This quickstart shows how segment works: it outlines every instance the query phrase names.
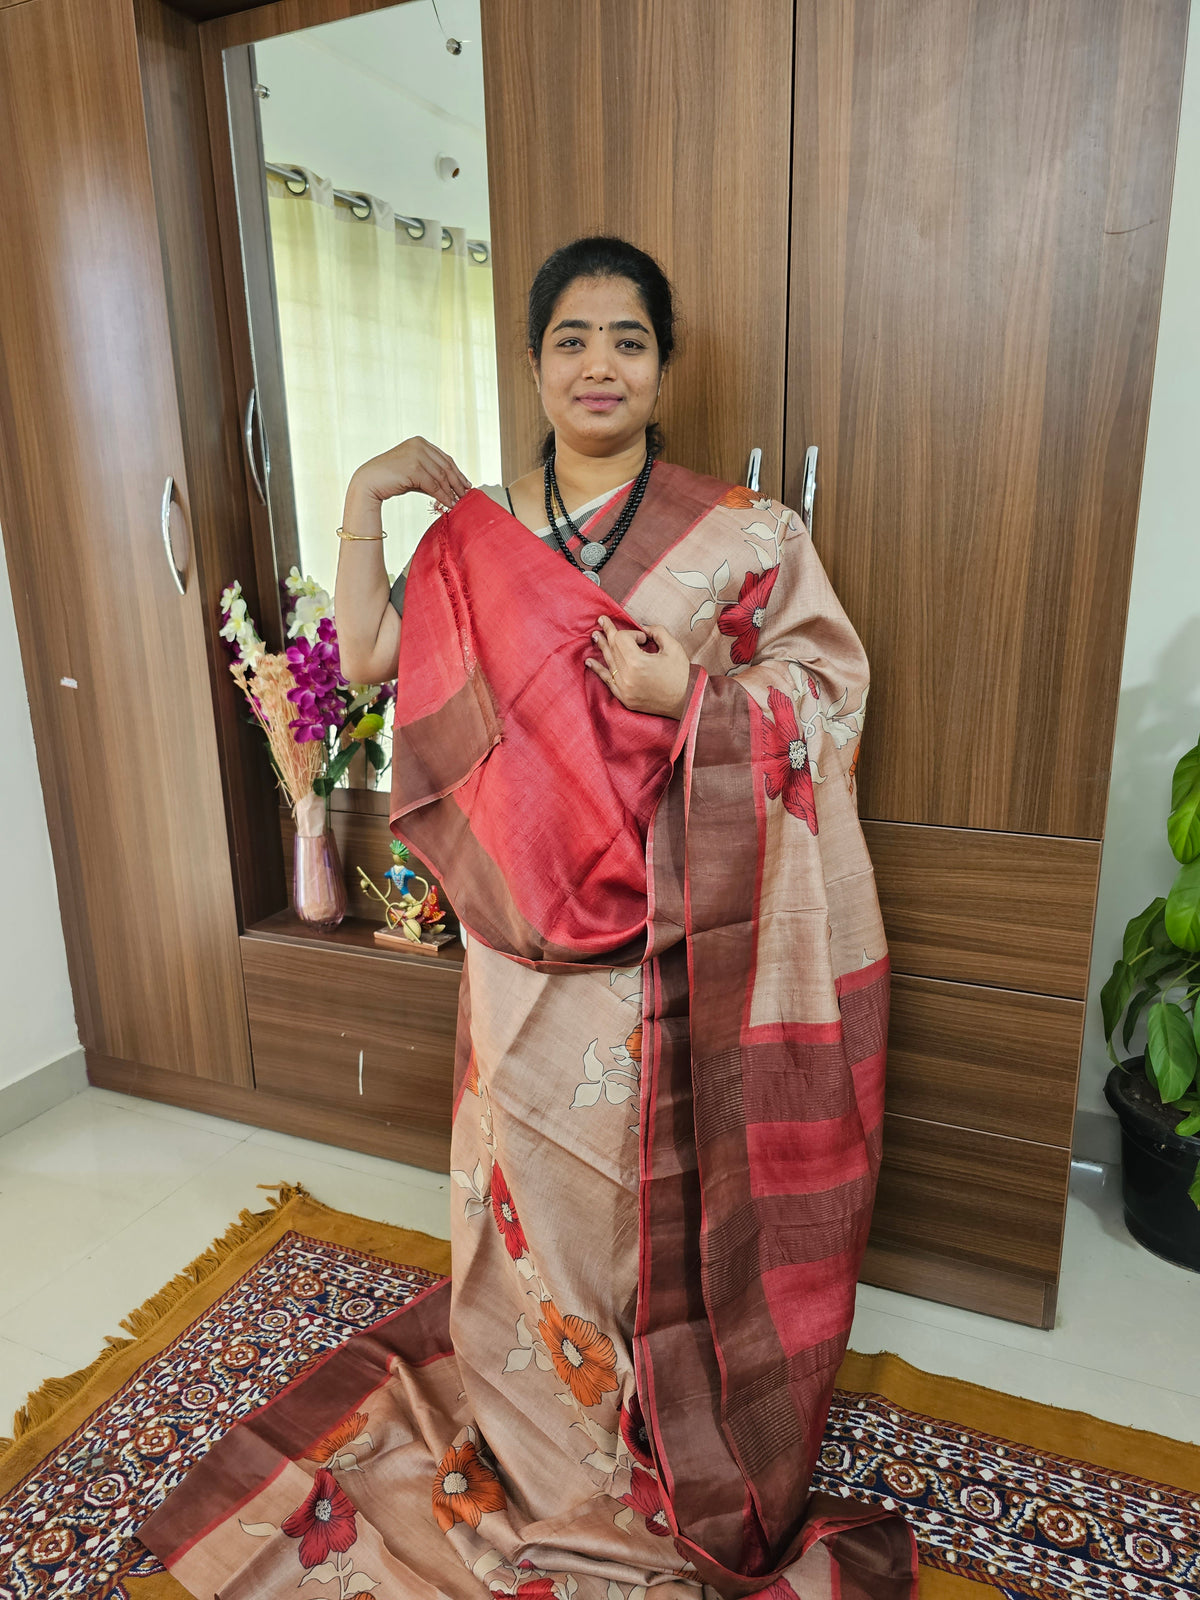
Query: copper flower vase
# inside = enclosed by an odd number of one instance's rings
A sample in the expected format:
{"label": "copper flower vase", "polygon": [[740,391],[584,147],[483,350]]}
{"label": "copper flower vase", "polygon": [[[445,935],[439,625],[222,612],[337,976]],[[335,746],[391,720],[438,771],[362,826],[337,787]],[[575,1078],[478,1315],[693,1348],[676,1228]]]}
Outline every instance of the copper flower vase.
{"label": "copper flower vase", "polygon": [[345,882],[336,839],[331,829],[324,799],[312,793],[295,806],[296,833],[294,843],[293,909],[299,919],[319,931],[328,932],[337,927],[345,916],[347,904]]}

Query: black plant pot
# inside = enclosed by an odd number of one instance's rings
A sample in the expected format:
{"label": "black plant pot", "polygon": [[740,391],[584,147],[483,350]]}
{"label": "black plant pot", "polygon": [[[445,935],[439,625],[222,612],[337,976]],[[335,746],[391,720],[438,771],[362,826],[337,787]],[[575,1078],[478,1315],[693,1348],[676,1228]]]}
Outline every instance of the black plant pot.
{"label": "black plant pot", "polygon": [[1200,1272],[1200,1211],[1187,1194],[1200,1162],[1200,1137],[1176,1135],[1174,1127],[1184,1114],[1175,1108],[1164,1107],[1154,1086],[1147,1079],[1141,1059],[1132,1059],[1110,1071],[1105,1086],[1105,1097],[1119,1118],[1122,1132],[1122,1191],[1126,1224],[1133,1237],[1151,1252],[1181,1266]]}

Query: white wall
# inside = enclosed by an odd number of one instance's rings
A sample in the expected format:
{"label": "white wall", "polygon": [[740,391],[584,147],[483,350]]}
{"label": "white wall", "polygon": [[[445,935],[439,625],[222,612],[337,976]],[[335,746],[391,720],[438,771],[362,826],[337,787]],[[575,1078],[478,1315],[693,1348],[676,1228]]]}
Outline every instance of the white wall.
{"label": "white wall", "polygon": [[[1076,1135],[1076,1154],[1102,1160],[1116,1152],[1115,1122],[1103,1099],[1102,1086],[1110,1064],[1105,1050],[1098,995],[1120,951],[1125,923],[1157,895],[1167,893],[1178,867],[1164,837],[1173,765],[1200,733],[1200,498],[1196,468],[1200,433],[1200,114],[1200,0],[1193,0],[1161,313],[1141,498],[1091,969]],[[1140,1050],[1145,1030],[1140,1028],[1132,1047]]]}
{"label": "white wall", "polygon": [[[338,188],[367,191],[389,202],[396,211],[465,228],[469,238],[490,239],[483,81],[478,0],[439,0],[438,10],[448,34],[463,40],[462,54],[449,55],[430,3],[400,5],[279,36],[255,46],[258,81],[271,92],[259,105],[267,161],[304,164]],[[452,155],[462,164],[458,178],[440,179],[434,166],[438,154]]]}
{"label": "white wall", "polygon": [[0,1090],[77,1049],[78,1044],[52,860],[6,564],[0,559],[0,774]]}

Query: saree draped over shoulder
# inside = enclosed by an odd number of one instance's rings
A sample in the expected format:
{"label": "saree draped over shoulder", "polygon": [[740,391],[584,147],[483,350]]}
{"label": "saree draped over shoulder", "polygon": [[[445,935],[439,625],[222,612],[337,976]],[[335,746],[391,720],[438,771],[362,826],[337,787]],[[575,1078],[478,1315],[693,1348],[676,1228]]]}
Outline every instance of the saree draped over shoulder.
{"label": "saree draped over shoulder", "polygon": [[[809,1492],[833,1386],[848,1335],[880,1157],[889,966],[853,785],[868,688],[866,659],[798,517],[783,505],[658,462],[638,515],[595,585],[477,490],[426,532],[406,587],[393,753],[392,828],[439,876],[468,933],[454,1082],[451,1278],[354,1338],[228,1434],[140,1531],[147,1545],[200,1600],[260,1597],[393,1595],[422,1600],[719,1600],[908,1600],[916,1595],[915,1543],[898,1515]],[[601,613],[625,628],[664,623],[692,659],[687,709],[680,720],[629,712],[584,665]],[[583,530],[600,538],[620,513],[620,491]]]}

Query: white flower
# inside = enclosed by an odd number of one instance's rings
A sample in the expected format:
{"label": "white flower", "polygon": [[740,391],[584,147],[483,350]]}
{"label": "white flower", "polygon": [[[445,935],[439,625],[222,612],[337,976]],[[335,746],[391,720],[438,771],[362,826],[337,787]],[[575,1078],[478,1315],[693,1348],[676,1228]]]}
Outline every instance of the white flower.
{"label": "white flower", "polygon": [[284,585],[288,594],[295,602],[288,633],[288,638],[294,638],[301,634],[310,642],[315,642],[319,623],[324,617],[333,615],[331,596],[312,579],[302,575],[297,567],[292,566],[284,580]]}
{"label": "white flower", "polygon": [[219,631],[220,636],[236,645],[243,664],[252,668],[257,659],[265,652],[265,644],[257,633],[242,594],[240,582],[236,582],[222,592],[220,603],[222,612],[228,618]]}

